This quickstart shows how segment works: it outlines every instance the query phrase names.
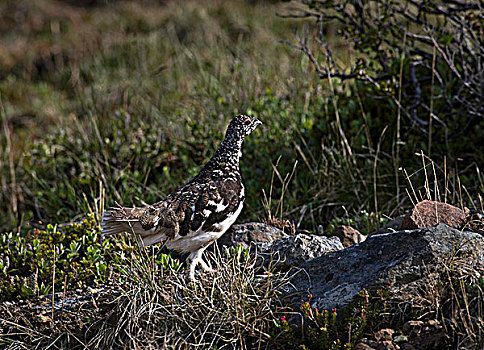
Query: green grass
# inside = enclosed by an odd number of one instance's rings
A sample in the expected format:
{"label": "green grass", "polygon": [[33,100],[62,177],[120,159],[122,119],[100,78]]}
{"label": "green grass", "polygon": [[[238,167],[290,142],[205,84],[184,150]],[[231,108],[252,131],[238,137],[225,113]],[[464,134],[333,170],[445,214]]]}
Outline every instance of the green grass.
{"label": "green grass", "polygon": [[[222,140],[225,126],[234,114],[248,113],[263,119],[265,126],[245,141],[242,170],[248,190],[247,204],[240,221],[263,219],[262,190],[270,190],[273,165],[281,157],[273,190],[280,194],[283,179],[298,161],[295,175],[285,191],[284,216],[301,223],[301,227],[314,231],[317,227],[343,215],[358,216],[361,210],[393,216],[410,204],[403,192],[403,172],[398,173],[399,192],[396,187],[394,143],[395,105],[370,97],[379,93],[361,85],[342,84],[335,80],[333,92],[327,82],[317,80],[309,61],[300,53],[277,41],[293,36],[291,28],[301,26],[301,22],[279,18],[274,14],[285,5],[265,3],[251,5],[244,2],[161,4],[149,3],[143,6],[133,2],[116,2],[103,6],[84,8],[44,0],[25,7],[23,2],[6,1],[1,6],[22,12],[26,23],[20,31],[17,24],[7,21],[3,31],[7,40],[2,50],[4,79],[0,82],[2,129],[0,167],[3,177],[2,184],[0,229],[11,230],[33,220],[55,223],[71,222],[83,218],[105,190],[105,205],[111,205],[115,200],[126,205],[140,205],[158,200],[194,176]],[[422,165],[413,154],[424,148],[426,143],[411,126],[404,125],[407,142],[401,146],[399,165],[412,173]],[[482,179],[476,171],[480,158],[479,152],[458,153],[466,162],[462,180],[469,191],[483,190]],[[458,171],[454,145],[435,145],[433,157],[439,165],[448,152],[447,166]],[[351,55],[351,47],[343,42],[337,46],[343,61]]]}

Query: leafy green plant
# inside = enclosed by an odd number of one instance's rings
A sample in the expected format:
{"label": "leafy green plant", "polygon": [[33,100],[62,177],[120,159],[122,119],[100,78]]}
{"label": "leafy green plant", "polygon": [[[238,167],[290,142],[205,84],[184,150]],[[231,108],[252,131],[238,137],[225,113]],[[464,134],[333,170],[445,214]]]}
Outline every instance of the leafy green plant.
{"label": "leafy green plant", "polygon": [[24,235],[20,233],[0,233],[0,300],[29,297],[35,295],[43,295],[53,292],[93,285],[103,282],[108,275],[108,262],[103,252],[112,248],[109,240],[104,240],[101,244],[99,228],[91,215],[90,216],[80,223],[68,225],[62,228],[48,224],[45,229],[34,228]]}

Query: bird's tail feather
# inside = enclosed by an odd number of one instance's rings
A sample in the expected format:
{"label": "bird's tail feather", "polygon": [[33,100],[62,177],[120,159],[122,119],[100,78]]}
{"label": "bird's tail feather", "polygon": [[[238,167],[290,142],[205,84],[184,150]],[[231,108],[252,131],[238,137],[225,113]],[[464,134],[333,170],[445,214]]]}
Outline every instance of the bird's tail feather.
{"label": "bird's tail feather", "polygon": [[[133,223],[138,220],[134,219],[124,218],[120,208],[108,208],[104,213],[101,224],[102,232],[101,230],[101,235],[103,238],[110,235],[125,232],[132,232],[132,225],[130,226],[129,222]],[[125,210],[130,208],[122,208]]]}
{"label": "bird's tail feather", "polygon": [[138,210],[140,208],[126,208],[120,207],[118,208],[114,207],[106,210],[104,213],[101,224],[102,231],[101,232],[101,238],[115,234],[127,232],[136,234],[141,240],[140,245],[145,246],[156,243],[165,239],[165,234],[161,233],[156,233],[150,230],[144,230],[138,218],[139,215]]}

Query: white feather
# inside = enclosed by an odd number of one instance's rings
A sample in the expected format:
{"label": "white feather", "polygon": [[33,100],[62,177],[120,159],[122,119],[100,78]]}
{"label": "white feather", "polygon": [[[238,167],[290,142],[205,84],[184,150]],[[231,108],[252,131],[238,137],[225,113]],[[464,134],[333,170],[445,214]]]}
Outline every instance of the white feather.
{"label": "white feather", "polygon": [[185,236],[178,236],[173,239],[166,242],[166,248],[184,252],[193,252],[207,245],[216,240],[226,232],[229,227],[233,224],[239,215],[243,207],[243,203],[240,203],[239,206],[235,212],[227,217],[224,221],[214,225],[219,232],[208,231],[204,231],[200,228],[199,230],[192,232]]}
{"label": "white feather", "polygon": [[212,205],[216,207],[215,212],[221,212],[228,207],[228,202],[225,206],[222,201],[218,203],[217,203],[211,200],[209,200],[208,203],[208,205]]}

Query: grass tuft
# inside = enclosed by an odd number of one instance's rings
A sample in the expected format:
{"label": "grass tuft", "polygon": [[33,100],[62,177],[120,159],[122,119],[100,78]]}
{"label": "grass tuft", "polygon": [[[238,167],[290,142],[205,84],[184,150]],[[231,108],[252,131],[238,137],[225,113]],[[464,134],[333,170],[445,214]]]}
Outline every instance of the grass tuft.
{"label": "grass tuft", "polygon": [[99,333],[97,343],[116,347],[126,345],[131,348],[237,348],[265,348],[272,340],[273,322],[282,310],[281,291],[289,282],[288,275],[275,273],[262,267],[248,250],[241,247],[232,247],[206,254],[215,272],[210,274],[204,272],[197,275],[196,281],[190,282],[185,272],[179,272],[178,266],[170,260],[168,264],[154,264],[151,257],[144,254],[131,255],[129,266],[121,267],[118,285],[123,294],[113,312],[116,322]]}

